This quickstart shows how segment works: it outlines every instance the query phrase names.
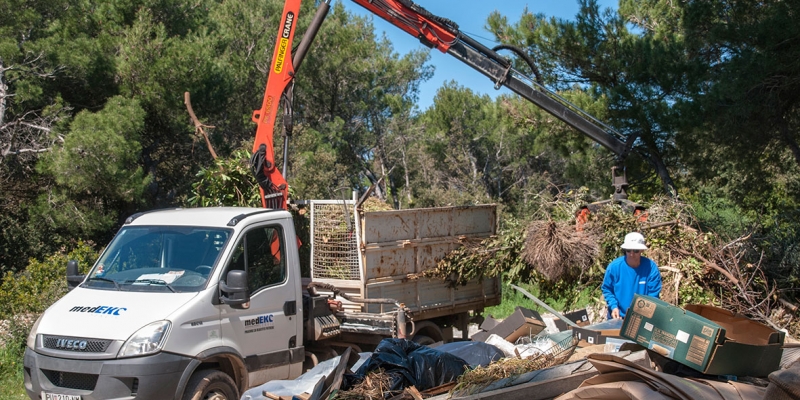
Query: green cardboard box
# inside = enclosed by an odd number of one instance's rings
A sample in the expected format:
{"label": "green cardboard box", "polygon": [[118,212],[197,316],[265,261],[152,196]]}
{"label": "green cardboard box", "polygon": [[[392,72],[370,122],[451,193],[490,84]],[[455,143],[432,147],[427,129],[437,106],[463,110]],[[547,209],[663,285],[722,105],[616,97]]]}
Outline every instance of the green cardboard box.
{"label": "green cardboard box", "polygon": [[690,305],[683,309],[649,296],[635,295],[621,327],[621,336],[701,372],[714,375],[766,376],[779,368],[785,334],[738,314],[716,307],[704,305]]}

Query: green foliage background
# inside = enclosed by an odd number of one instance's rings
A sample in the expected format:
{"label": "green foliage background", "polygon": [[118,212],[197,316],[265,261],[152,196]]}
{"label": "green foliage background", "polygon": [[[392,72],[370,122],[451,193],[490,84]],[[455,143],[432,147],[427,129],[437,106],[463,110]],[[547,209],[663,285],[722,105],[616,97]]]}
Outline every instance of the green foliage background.
{"label": "green foliage background", "polygon": [[[247,166],[254,130],[251,112],[260,106],[283,2],[279,0],[200,1],[196,2],[133,0],[128,2],[0,0],[0,274],[0,319],[39,313],[63,292],[63,269],[69,257],[79,258],[84,269],[93,262],[93,243],[106,243],[127,216],[139,211],[174,206],[258,205],[257,190]],[[496,42],[518,46],[533,58],[546,86],[609,125],[635,147],[625,164],[632,200],[663,211],[651,221],[679,220],[687,229],[657,229],[647,234],[658,262],[682,272],[677,302],[728,301],[719,280],[697,256],[671,257],[679,246],[689,246],[695,254],[708,256],[729,242],[743,245],[737,259],[745,274],[764,271],[751,281],[762,292],[795,303],[800,272],[800,90],[798,2],[620,0],[618,10],[601,10],[593,0],[579,0],[580,10],[574,19],[558,20],[529,10],[518,16],[491,15],[485,22]],[[535,285],[536,293],[563,307],[599,300],[593,288],[625,232],[640,228],[637,221],[613,207],[595,215],[600,256],[574,280],[545,283],[520,257],[528,224],[536,219],[570,222],[581,204],[610,198],[609,171],[616,157],[529,102],[511,94],[493,99],[473,93],[457,81],[442,85],[429,109],[416,108],[419,84],[432,76],[428,48],[398,55],[389,38],[375,35],[371,20],[351,15],[337,1],[297,75],[294,88],[293,133],[288,142],[288,180],[293,199],[332,198],[344,187],[361,191],[374,185],[377,197],[397,208],[498,203],[503,211],[498,236],[483,244],[485,252],[459,253],[439,266],[453,282],[492,273]],[[183,100],[186,92],[219,157],[214,160],[189,118]],[[10,373],[24,337],[19,329],[3,352],[3,375]],[[314,2],[303,2],[295,40],[298,44],[313,14]],[[277,125],[275,151],[281,164],[284,145]],[[508,55],[519,71],[530,71],[521,59]],[[776,318],[787,327],[797,323],[795,316]],[[298,232],[305,233],[302,215],[297,215]],[[469,264],[489,267],[470,270]]]}

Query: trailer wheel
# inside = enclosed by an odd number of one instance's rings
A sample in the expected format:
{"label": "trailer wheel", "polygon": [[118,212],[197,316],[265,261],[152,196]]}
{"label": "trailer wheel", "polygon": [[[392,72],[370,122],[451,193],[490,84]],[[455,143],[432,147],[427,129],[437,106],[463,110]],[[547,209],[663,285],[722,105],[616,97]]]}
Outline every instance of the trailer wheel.
{"label": "trailer wheel", "polygon": [[230,376],[220,371],[214,370],[202,370],[195,373],[189,381],[183,396],[183,400],[237,400],[240,398],[236,384]]}
{"label": "trailer wheel", "polygon": [[428,346],[433,344],[436,343],[431,337],[424,335],[415,335],[412,340],[416,343],[422,345]]}

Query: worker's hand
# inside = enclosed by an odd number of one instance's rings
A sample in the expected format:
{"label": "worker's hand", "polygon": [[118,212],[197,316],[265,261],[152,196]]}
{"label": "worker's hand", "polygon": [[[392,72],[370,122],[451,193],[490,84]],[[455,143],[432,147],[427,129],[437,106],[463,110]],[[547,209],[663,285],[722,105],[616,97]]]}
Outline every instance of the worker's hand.
{"label": "worker's hand", "polygon": [[612,319],[621,319],[620,314],[619,308],[615,308],[611,311],[611,315]]}

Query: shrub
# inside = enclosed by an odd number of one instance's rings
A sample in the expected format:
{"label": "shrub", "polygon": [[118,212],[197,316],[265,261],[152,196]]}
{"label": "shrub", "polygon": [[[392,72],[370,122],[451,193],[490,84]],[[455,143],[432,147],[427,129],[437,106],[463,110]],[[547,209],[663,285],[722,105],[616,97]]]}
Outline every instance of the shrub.
{"label": "shrub", "polygon": [[6,272],[0,285],[0,379],[4,382],[16,382],[21,373],[22,361],[28,333],[38,317],[42,312],[67,292],[66,277],[66,266],[69,259],[78,261],[81,272],[86,273],[99,254],[89,242],[78,241],[74,249],[68,253],[63,250],[48,257],[43,261],[31,260],[25,271],[16,273]]}
{"label": "shrub", "polygon": [[33,314],[38,315],[66,293],[66,265],[69,260],[77,260],[82,273],[86,273],[98,256],[98,252],[93,248],[93,244],[89,242],[78,241],[74,249],[69,252],[62,250],[46,258],[42,261],[31,260],[26,270],[16,273],[7,272],[0,284],[0,320],[7,320],[19,315]]}

